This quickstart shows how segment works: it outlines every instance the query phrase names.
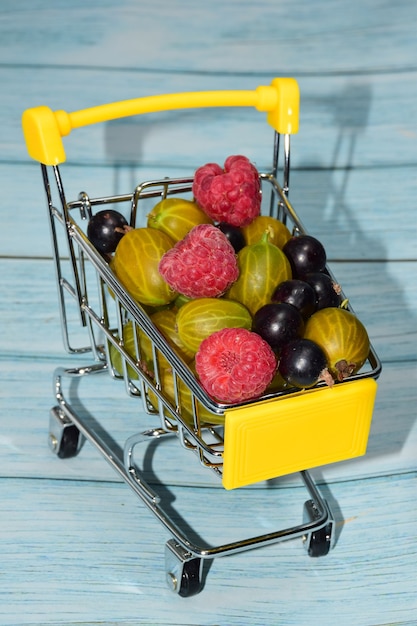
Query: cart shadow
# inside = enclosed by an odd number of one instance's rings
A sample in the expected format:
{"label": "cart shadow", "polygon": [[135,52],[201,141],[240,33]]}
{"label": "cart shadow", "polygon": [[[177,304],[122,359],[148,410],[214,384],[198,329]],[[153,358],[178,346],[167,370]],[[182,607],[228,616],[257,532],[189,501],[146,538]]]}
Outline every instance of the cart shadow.
{"label": "cart shadow", "polygon": [[[156,152],[164,153],[164,147],[166,140],[176,144],[181,140],[178,129],[182,128],[182,138],[184,142],[184,136],[193,137],[193,129],[199,128],[202,124],[209,124],[215,122],[218,118],[218,111],[211,109],[203,110],[177,110],[153,113],[151,117],[147,116],[138,116],[113,120],[106,123],[104,127],[104,144],[106,157],[113,169],[113,194],[122,193],[126,184],[129,189],[134,189],[138,183],[138,174],[141,168],[155,169],[155,163],[149,161],[147,144],[150,138]],[[159,173],[163,169],[169,172],[172,166],[162,160],[157,165]],[[180,169],[184,169],[189,176],[196,166],[177,165]],[[232,111],[223,111],[223,116],[232,116]],[[197,143],[197,139],[193,139]]]}
{"label": "cart shadow", "polygon": [[[345,235],[344,248],[333,253],[328,263],[337,276],[338,264],[349,265],[349,273],[344,279],[356,287],[359,293],[366,298],[369,291],[366,284],[355,283],[355,263],[364,269],[362,280],[366,280],[366,264],[378,264],[378,274],[372,279],[378,281],[377,285],[386,296],[387,303],[395,308],[395,323],[389,331],[386,311],[378,310],[385,317],[378,327],[378,311],[370,298],[364,301],[370,314],[366,324],[373,344],[383,363],[382,379],[385,367],[389,368],[390,361],[397,368],[400,361],[415,360],[415,353],[411,339],[416,334],[417,320],[415,311],[410,308],[403,287],[390,272],[389,255],[384,241],[373,235],[371,229],[364,232],[359,221],[360,207],[352,206],[349,193],[355,171],[361,167],[357,162],[358,142],[368,126],[372,100],[372,85],[363,82],[347,82],[343,89],[326,97],[318,98],[306,96],[307,107],[324,109],[324,115],[337,130],[330,164],[323,166],[319,154],[309,155],[297,168],[296,177],[302,184],[295,185],[297,200],[294,204],[296,212],[301,207],[308,207],[310,224],[321,224],[320,228],[328,234],[328,241],[339,232]],[[393,420],[385,409],[386,418],[378,420],[378,403],[388,405],[392,388],[380,386],[376,401],[375,412],[367,453],[367,459],[399,454],[407,441],[416,419],[415,411],[408,411],[407,415],[396,416],[395,436],[388,436],[394,430],[387,425],[387,419]],[[403,336],[410,335],[410,342],[403,341],[403,345],[398,346],[395,336],[398,328],[402,329]],[[384,353],[390,352],[394,355],[384,361]],[[385,200],[378,191],[381,204]],[[344,250],[349,250],[349,254],[344,257]],[[344,290],[346,285],[341,280]],[[352,304],[355,310],[355,300]]]}
{"label": "cart shadow", "polygon": [[[154,462],[155,454],[158,446],[166,444],[166,437],[145,438],[133,449],[133,463],[142,481],[146,482],[150,487],[159,496],[163,510],[172,521],[195,543],[211,547],[203,538],[182,516],[174,506],[177,496],[164,480],[160,478],[155,468],[159,464]],[[87,407],[82,398],[79,389],[82,378],[74,378],[69,381],[67,394],[68,404],[88,430],[94,434],[94,439],[98,442],[103,442],[111,454],[112,459],[116,459],[124,466],[124,449],[104,425]],[[82,441],[77,453],[78,454],[88,440],[82,436]],[[135,451],[139,451],[141,460],[135,458]]]}
{"label": "cart shadow", "polygon": [[[143,455],[142,470],[146,476],[148,481],[161,499],[161,505],[165,514],[169,517],[170,521],[178,528],[179,533],[196,546],[202,549],[210,549],[215,547],[205,539],[201,533],[196,530],[174,505],[178,500],[177,496],[171,488],[159,478],[154,469],[155,466],[154,459],[156,453],[157,447],[165,444],[164,439],[158,439],[149,442]],[[214,559],[203,559],[202,570],[202,587],[204,587],[205,581]],[[191,458],[191,465],[195,459]],[[189,510],[187,516],[189,518]]]}
{"label": "cart shadow", "polygon": [[[173,504],[179,500],[173,489],[160,479],[154,468],[157,463],[153,463],[157,447],[165,444],[165,437],[146,440],[134,448],[141,451],[141,462],[134,460],[133,465],[141,479],[147,483],[160,500],[160,508],[164,515],[178,530],[179,535],[186,537],[189,542],[202,549],[209,549],[213,547],[185,518]],[[111,434],[86,406],[80,397],[79,387],[81,383],[81,378],[70,379],[68,387],[68,401],[73,410],[77,414],[88,429],[93,433],[96,440],[104,443],[111,452],[112,459],[117,459],[123,466],[124,460],[124,449]],[[213,559],[203,559],[202,576],[202,586],[212,564]],[[81,451],[87,440],[84,436],[77,454]],[[130,480],[126,469],[126,483]],[[195,460],[191,458],[191,464]]]}
{"label": "cart shadow", "polygon": [[[308,207],[310,224],[320,224],[330,233],[339,229],[347,234],[345,244],[349,249],[351,259],[353,250],[356,259],[363,263],[364,250],[367,259],[378,263],[378,282],[386,294],[395,294],[396,326],[408,329],[415,334],[417,319],[415,313],[407,304],[405,295],[394,278],[390,275],[388,263],[383,262],[389,258],[385,245],[377,236],[373,237],[368,230],[365,234],[357,218],[358,208],[351,205],[349,198],[349,188],[355,164],[358,141],[368,126],[372,100],[372,90],[370,84],[349,82],[342,90],[327,97],[316,98],[305,96],[306,107],[324,109],[324,115],[337,130],[330,165],[323,166],[319,155],[309,155],[305,163],[298,166],[296,176],[302,184],[295,185],[297,200],[294,204],[296,212],[301,207]],[[416,418],[412,411],[396,420],[394,436],[388,437],[386,420],[378,419],[378,401],[386,404],[392,388],[385,389],[381,384],[377,397],[374,417],[366,457],[372,467],[372,460],[382,456],[399,454],[406,443]],[[312,473],[323,496],[327,501],[335,522],[335,545],[343,531],[345,520],[342,509],[333,494],[320,469],[314,469]],[[372,338],[372,328],[370,334],[377,352],[383,351],[386,344],[386,336]],[[328,262],[337,275],[338,262],[350,263],[343,259],[343,249],[337,258]],[[270,488],[278,487],[281,479],[275,479],[268,482]]]}

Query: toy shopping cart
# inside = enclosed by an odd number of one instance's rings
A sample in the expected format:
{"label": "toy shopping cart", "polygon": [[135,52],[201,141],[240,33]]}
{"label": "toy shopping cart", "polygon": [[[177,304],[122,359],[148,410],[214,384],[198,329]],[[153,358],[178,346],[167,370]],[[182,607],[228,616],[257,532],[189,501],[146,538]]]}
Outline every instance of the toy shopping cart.
{"label": "toy shopping cart", "polygon": [[[360,372],[329,389],[323,382],[306,391],[290,388],[267,392],[258,399],[234,404],[217,403],[203,389],[192,369],[173,348],[153,322],[149,310],[134,300],[113,273],[110,262],[98,252],[86,235],[88,221],[100,209],[108,207],[125,212],[132,227],[140,226],[150,206],[167,197],[192,198],[192,177],[155,179],[142,182],[124,194],[93,198],[82,190],[74,201],[66,198],[60,166],[66,159],[62,138],[78,127],[146,113],[208,107],[251,107],[265,114],[274,132],[272,169],[260,173],[262,192],[262,213],[278,218],[297,236],[306,232],[288,198],[290,163],[290,136],[298,131],[299,95],[297,82],[291,78],[276,78],[268,85],[245,91],[211,91],[152,96],[114,103],[69,113],[42,106],[26,110],[23,115],[23,129],[29,155],[40,163],[47,200],[65,351],[84,358],[91,354],[88,364],[70,368],[58,367],[54,374],[55,405],[50,412],[49,441],[51,449],[61,458],[76,456],[85,440],[91,442],[120,476],[166,528],[171,536],[166,545],[166,573],[169,586],[181,596],[192,596],[203,588],[203,561],[298,537],[302,538],[310,556],[323,556],[331,549],[334,536],[334,521],[330,508],[312,479],[309,469],[363,455],[366,449],[381,364],[372,346],[366,363]],[[227,491],[294,473],[299,474],[309,495],[304,505],[302,522],[282,529],[216,546],[196,544],[169,514],[162,497],[146,479],[135,454],[148,443],[161,441],[168,436],[177,437],[184,455],[193,452],[200,464],[218,476]],[[85,418],[82,409],[71,403],[64,387],[75,378],[89,378],[100,373],[124,383],[129,411],[135,402],[135,416],[121,453],[112,446],[102,427]],[[152,368],[143,368],[144,340],[151,344]],[[134,346],[127,349],[124,332],[128,323],[133,327]],[[161,362],[168,363],[172,373],[168,390]],[[145,414],[153,423],[149,430],[141,430],[141,418]],[[74,311],[77,315],[77,328],[73,328]]]}

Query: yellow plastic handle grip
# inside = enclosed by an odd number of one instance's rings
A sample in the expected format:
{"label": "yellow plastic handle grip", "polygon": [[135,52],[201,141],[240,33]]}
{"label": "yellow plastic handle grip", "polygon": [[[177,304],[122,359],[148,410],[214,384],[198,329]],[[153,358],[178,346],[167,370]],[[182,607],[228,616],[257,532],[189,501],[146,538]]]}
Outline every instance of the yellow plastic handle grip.
{"label": "yellow plastic handle grip", "polygon": [[22,115],[22,126],[28,152],[33,159],[47,165],[58,165],[66,160],[62,137],[68,135],[73,129],[92,124],[135,115],[169,110],[214,107],[237,107],[250,106],[267,113],[267,122],[278,132],[284,134],[293,134],[298,132],[299,116],[299,90],[297,81],[292,78],[274,78],[269,86],[260,86],[253,90],[243,90],[188,92],[151,96],[111,103],[69,113],[62,110],[53,112],[49,107],[43,106],[27,109]]}

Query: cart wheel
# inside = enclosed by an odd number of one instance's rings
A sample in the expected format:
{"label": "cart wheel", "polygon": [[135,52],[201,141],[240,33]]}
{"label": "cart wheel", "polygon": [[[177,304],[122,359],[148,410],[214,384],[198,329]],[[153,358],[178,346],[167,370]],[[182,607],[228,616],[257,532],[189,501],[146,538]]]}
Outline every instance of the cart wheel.
{"label": "cart wheel", "polygon": [[80,435],[80,433],[78,429],[75,425],[71,425],[64,430],[62,437],[60,446],[57,452],[57,456],[60,458],[69,458],[74,456],[77,454]]}
{"label": "cart wheel", "polygon": [[59,407],[52,407],[50,414],[49,435],[48,442],[51,449],[59,458],[64,459],[75,456],[78,452],[81,446],[82,438],[79,429],[73,424],[67,418]]}
{"label": "cart wheel", "polygon": [[[326,556],[329,552],[332,546],[334,520],[332,518],[325,526],[315,530],[313,530],[304,536],[304,540],[308,555],[311,557],[319,557]],[[320,515],[313,501],[308,499],[304,506],[304,521],[309,523],[319,519]],[[329,513],[329,517],[331,518],[330,510],[326,502],[325,503]]]}
{"label": "cart wheel", "polygon": [[189,597],[197,594],[203,589],[202,574],[202,568],[203,560],[188,553],[179,543],[172,539],[166,543],[165,553],[167,582],[170,589],[182,597]]}
{"label": "cart wheel", "polygon": [[200,578],[200,567],[201,559],[195,558],[185,563],[184,564],[181,577],[180,586],[178,593],[181,597],[189,597],[198,594],[202,589],[202,582]]}
{"label": "cart wheel", "polygon": [[308,538],[308,545],[307,549],[309,557],[320,557],[325,556],[330,552],[331,541],[329,533],[329,527],[325,525],[325,527],[317,531],[312,532]]}

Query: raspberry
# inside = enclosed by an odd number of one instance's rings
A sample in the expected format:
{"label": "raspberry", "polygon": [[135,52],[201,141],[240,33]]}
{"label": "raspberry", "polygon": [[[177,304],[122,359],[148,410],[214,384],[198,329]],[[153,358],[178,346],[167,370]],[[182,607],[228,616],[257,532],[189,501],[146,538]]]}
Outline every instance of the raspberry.
{"label": "raspberry", "polygon": [[190,298],[203,297],[216,297],[223,294],[238,277],[239,273],[235,251],[225,235],[216,227],[210,224],[200,224],[191,229],[187,235],[164,254],[159,264],[159,272],[172,289]]}
{"label": "raspberry", "polygon": [[263,393],[271,381],[276,371],[276,358],[270,346],[258,334],[243,328],[225,328],[214,333],[202,341],[195,358],[196,371],[203,386],[209,395],[221,402],[232,403],[243,401],[257,397]]}
{"label": "raspberry", "polygon": [[260,213],[261,193],[259,174],[255,167],[245,156],[235,155],[227,158],[224,164],[224,170],[218,165],[214,163],[209,163],[196,170],[192,189],[196,201],[209,217],[216,221],[229,223],[234,226],[245,226],[252,222]]}

